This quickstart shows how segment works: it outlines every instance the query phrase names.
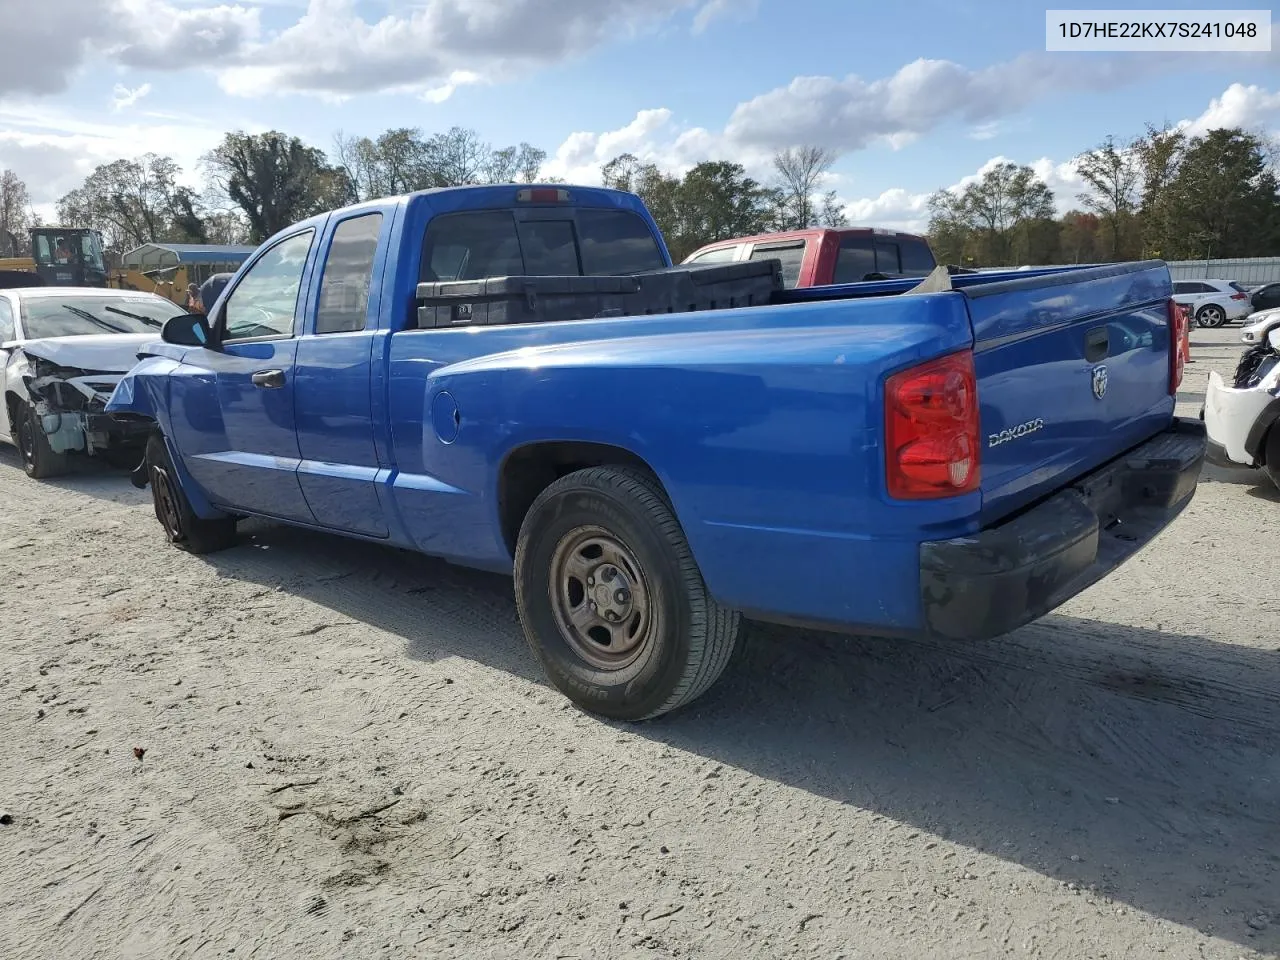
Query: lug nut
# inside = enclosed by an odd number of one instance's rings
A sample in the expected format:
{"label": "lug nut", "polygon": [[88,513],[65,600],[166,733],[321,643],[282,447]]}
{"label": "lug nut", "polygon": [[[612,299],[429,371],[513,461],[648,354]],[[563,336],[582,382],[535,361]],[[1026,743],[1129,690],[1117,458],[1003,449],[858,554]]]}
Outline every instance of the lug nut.
{"label": "lug nut", "polygon": [[617,603],[622,604],[629,602],[630,598],[630,592],[624,589],[619,589],[614,593],[614,598]]}
{"label": "lug nut", "polygon": [[595,579],[592,575],[587,578],[587,586],[595,586]]}

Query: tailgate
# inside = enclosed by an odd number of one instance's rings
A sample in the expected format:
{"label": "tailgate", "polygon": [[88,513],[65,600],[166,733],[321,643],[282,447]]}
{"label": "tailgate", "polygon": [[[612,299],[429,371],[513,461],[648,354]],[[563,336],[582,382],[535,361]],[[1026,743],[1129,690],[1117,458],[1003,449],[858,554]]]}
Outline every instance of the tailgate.
{"label": "tailgate", "polygon": [[974,334],[975,367],[981,411],[983,520],[990,523],[1065,485],[1168,427],[1176,399],[1169,393],[1171,337],[1168,308],[1171,284],[1167,268],[1161,260],[1083,269],[964,287]]}

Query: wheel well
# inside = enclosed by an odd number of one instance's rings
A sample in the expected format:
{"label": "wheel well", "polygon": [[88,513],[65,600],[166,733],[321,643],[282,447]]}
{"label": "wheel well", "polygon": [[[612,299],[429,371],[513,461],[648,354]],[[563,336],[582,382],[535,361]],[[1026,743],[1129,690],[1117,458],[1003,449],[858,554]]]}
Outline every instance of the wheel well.
{"label": "wheel well", "polygon": [[13,430],[16,426],[16,419],[18,404],[22,402],[20,397],[12,391],[8,391],[5,395],[5,408],[8,419],[10,430]]}
{"label": "wheel well", "polygon": [[498,487],[498,503],[503,539],[513,555],[522,522],[536,498],[549,485],[567,474],[590,467],[612,465],[637,467],[656,477],[656,473],[643,459],[626,449],[605,444],[582,442],[557,441],[529,445],[512,452],[504,462],[500,471]]}

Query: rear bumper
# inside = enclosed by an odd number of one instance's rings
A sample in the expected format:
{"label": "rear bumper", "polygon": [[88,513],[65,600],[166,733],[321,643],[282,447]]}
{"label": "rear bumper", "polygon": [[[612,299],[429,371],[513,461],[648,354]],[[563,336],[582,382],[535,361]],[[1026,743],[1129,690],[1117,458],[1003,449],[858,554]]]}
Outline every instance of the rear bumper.
{"label": "rear bumper", "polygon": [[920,582],[925,625],[931,635],[955,639],[986,639],[999,636],[1044,615],[1111,572],[1149,542],[1185,508],[1193,496],[1206,453],[1205,427],[1199,420],[1176,419],[1172,427],[1009,520],[969,537],[920,544]]}

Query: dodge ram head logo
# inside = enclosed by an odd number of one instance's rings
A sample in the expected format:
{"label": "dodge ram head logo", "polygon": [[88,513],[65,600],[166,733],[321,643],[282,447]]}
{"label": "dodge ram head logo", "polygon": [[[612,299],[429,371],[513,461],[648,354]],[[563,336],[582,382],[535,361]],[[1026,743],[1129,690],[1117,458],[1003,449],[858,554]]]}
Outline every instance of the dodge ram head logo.
{"label": "dodge ram head logo", "polygon": [[1100,400],[1105,396],[1108,386],[1108,371],[1106,365],[1099,365],[1092,370],[1092,392],[1096,399]]}

